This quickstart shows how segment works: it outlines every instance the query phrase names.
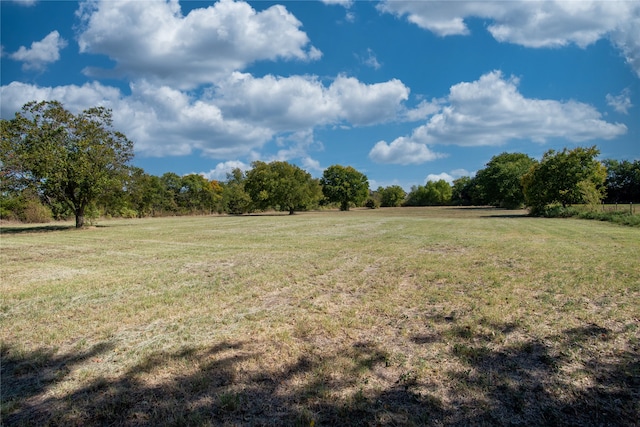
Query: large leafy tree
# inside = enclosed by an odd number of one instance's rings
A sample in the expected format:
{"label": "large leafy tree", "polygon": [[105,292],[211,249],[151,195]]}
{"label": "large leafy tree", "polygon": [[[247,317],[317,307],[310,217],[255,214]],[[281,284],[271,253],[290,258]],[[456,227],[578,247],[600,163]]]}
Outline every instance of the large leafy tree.
{"label": "large leafy tree", "polygon": [[541,214],[548,205],[560,204],[564,207],[579,203],[598,203],[604,196],[606,173],[606,167],[596,159],[599,153],[598,149],[594,146],[590,148],[578,147],[572,150],[565,149],[561,152],[550,150],[544,154],[540,163],[534,165],[522,178],[526,203],[531,209],[532,214]]}
{"label": "large leafy tree", "polygon": [[523,177],[536,162],[534,159],[523,153],[506,153],[506,152],[493,157],[487,164],[486,167],[478,172],[475,178],[475,183],[478,187],[480,193],[480,197],[485,204],[513,209],[521,207],[524,203],[525,199],[521,181]]}
{"label": "large leafy tree", "polygon": [[349,210],[351,204],[358,205],[362,204],[368,197],[369,189],[369,184],[366,176],[351,166],[332,165],[325,170],[320,181],[322,188],[322,193],[329,202],[340,204],[340,210],[345,211]]}
{"label": "large leafy tree", "polygon": [[286,211],[292,214],[297,210],[305,210],[317,203],[321,196],[321,191],[317,180],[313,179],[309,173],[296,166],[284,161],[274,161],[270,163],[257,161],[252,164],[252,169],[246,174],[245,190],[250,196],[256,208],[262,210],[270,208]]}
{"label": "large leafy tree", "polygon": [[127,165],[133,156],[133,144],[125,135],[113,129],[111,111],[102,107],[90,108],[76,115],[67,110],[57,101],[29,102],[16,114],[15,118],[2,124],[2,164],[6,159],[13,170],[12,176],[35,187],[44,200],[51,205],[58,203],[65,205],[75,214],[77,228],[83,227],[87,210],[106,190],[123,181],[127,170]]}

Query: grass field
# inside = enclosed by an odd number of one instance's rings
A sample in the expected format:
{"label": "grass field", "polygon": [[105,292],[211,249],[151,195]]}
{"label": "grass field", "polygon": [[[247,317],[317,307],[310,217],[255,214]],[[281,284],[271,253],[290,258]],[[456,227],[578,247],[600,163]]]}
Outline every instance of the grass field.
{"label": "grass field", "polygon": [[97,227],[78,231],[61,224],[35,226],[2,225],[0,242],[1,290],[1,412],[3,425],[513,425],[638,425],[640,410],[640,229],[593,221],[531,218],[520,212],[493,209],[391,208],[387,209],[232,217],[220,216],[101,221]]}

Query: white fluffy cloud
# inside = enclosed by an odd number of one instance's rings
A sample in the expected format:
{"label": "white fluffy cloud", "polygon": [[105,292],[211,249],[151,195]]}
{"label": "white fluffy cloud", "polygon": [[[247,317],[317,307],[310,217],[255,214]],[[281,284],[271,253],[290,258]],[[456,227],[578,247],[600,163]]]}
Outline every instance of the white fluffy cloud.
{"label": "white fluffy cloud", "polygon": [[218,88],[213,95],[229,117],[244,118],[256,123],[261,123],[277,131],[294,131],[322,125],[344,122],[358,126],[384,122],[394,119],[402,109],[402,102],[408,99],[409,89],[397,79],[375,84],[365,84],[352,77],[339,76],[327,87],[316,76],[302,76],[280,77],[269,75],[257,78],[249,74],[236,72]]}
{"label": "white fluffy cloud", "polygon": [[404,165],[413,164],[419,164],[447,156],[443,154],[434,152],[425,144],[413,141],[409,138],[403,137],[399,137],[389,144],[384,141],[379,141],[372,149],[369,154],[370,159],[378,163],[400,164]]}
{"label": "white fluffy cloud", "polygon": [[398,163],[402,164],[419,163],[436,158],[428,147],[437,144],[467,146],[500,145],[512,140],[530,140],[541,144],[552,138],[559,138],[574,142],[580,142],[597,139],[612,139],[627,132],[625,124],[605,122],[598,111],[590,105],[573,101],[564,102],[526,98],[518,92],[516,78],[505,79],[498,70],[481,76],[477,81],[460,83],[451,87],[449,94],[438,113],[431,116],[425,124],[415,129],[409,137],[402,136],[390,143],[379,141],[369,153],[372,160],[383,163]]}
{"label": "white fluffy cloud", "polygon": [[[235,70],[240,70],[257,60],[315,60],[321,56],[321,52],[309,44],[308,36],[300,28],[302,23],[283,6],[276,5],[259,12],[243,1],[222,0],[206,8],[194,9],[183,17],[178,1],[104,1],[91,1],[83,5],[78,13],[83,25],[78,38],[80,51],[107,55],[117,63],[116,68],[113,72],[136,78],[140,76],[177,87],[190,88],[203,83],[211,83]],[[110,72],[106,70],[88,69],[85,73],[98,75]]]}
{"label": "white fluffy cloud", "polygon": [[67,46],[67,41],[62,38],[58,31],[52,31],[40,41],[32,42],[30,49],[22,45],[15,53],[8,55],[13,59],[17,61],[23,62],[23,70],[39,70],[44,69],[46,65],[60,60],[60,50]]}
{"label": "white fluffy cloud", "polygon": [[105,106],[112,108],[120,102],[121,94],[119,89],[103,85],[97,82],[85,84],[81,86],[74,85],[51,87],[42,87],[15,81],[8,85],[0,87],[0,113],[1,117],[7,119],[13,117],[14,113],[20,110],[25,103],[32,101],[60,100],[68,110],[76,113],[93,106]]}
{"label": "white fluffy cloud", "polygon": [[385,0],[378,5],[379,10],[401,17],[406,16],[409,21],[440,36],[459,35],[470,34],[464,19],[475,17],[492,20],[487,29],[496,40],[535,48],[544,47],[559,47],[574,43],[583,48],[605,37],[609,37],[624,54],[628,62],[640,77],[640,3],[632,1],[604,1],[596,0],[566,1],[560,0],[538,1],[440,1],[436,0],[414,1]]}

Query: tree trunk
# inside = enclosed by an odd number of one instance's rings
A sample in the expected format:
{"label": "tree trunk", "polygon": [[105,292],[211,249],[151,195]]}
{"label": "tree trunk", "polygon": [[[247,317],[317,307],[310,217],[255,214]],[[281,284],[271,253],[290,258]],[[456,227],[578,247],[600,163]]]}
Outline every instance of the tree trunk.
{"label": "tree trunk", "polygon": [[294,208],[290,208],[289,211],[289,215],[294,215]]}
{"label": "tree trunk", "polygon": [[349,211],[349,207],[350,203],[347,201],[342,201],[341,204],[340,210],[343,211]]}
{"label": "tree trunk", "polygon": [[76,228],[83,228],[85,223],[84,208],[80,208],[75,211],[76,222]]}

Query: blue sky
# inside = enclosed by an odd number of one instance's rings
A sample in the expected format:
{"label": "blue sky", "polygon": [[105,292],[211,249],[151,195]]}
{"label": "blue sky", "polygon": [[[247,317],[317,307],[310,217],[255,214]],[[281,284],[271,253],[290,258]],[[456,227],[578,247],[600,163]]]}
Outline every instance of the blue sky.
{"label": "blue sky", "polygon": [[372,188],[398,184],[408,189],[429,179],[452,179],[473,174],[501,152],[522,152],[539,159],[546,150],[598,145],[602,158],[640,160],[640,1],[380,1],[164,1],[1,1],[1,116],[8,119],[29,100],[58,100],[75,113],[98,104],[112,109],[115,127],[135,142],[135,164],[149,173],[201,173],[211,179],[223,179],[233,167],[249,168],[252,161],[287,160],[317,176],[332,164],[350,165],[367,174]]}

